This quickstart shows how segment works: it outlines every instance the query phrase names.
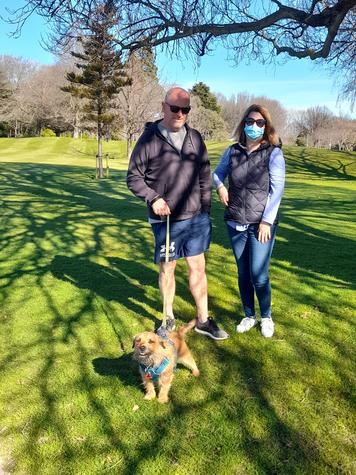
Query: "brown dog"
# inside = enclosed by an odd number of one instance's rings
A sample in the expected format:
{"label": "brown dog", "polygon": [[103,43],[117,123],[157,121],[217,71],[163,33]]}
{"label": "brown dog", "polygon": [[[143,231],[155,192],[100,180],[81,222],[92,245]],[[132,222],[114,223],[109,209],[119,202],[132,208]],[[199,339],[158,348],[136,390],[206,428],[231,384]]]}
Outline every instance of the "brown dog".
{"label": "brown dog", "polygon": [[184,339],[186,333],[195,326],[197,320],[193,320],[186,325],[180,328],[178,331],[170,332],[167,339],[162,338],[158,335],[152,332],[144,332],[135,336],[133,342],[134,353],[133,357],[140,363],[140,371],[145,389],[145,400],[155,399],[156,395],[154,383],[158,383],[160,388],[158,396],[158,401],[162,403],[168,402],[168,395],[171,385],[176,364],[178,362],[189,368],[194,376],[199,376],[200,373],[195,361]]}

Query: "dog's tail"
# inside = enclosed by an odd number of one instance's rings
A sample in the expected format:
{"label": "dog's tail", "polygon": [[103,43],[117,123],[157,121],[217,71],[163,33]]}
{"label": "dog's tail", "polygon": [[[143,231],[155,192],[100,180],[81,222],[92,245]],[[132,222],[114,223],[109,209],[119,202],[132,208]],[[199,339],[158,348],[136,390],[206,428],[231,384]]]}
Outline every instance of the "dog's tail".
{"label": "dog's tail", "polygon": [[187,332],[188,332],[195,327],[196,323],[196,319],[193,319],[185,325],[179,328],[178,333],[181,337],[184,337]]}

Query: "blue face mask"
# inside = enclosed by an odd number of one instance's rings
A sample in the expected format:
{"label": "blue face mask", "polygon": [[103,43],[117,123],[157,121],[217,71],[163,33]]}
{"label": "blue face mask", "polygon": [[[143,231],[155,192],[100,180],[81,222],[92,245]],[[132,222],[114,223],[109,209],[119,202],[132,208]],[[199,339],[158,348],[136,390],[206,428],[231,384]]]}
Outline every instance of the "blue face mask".
{"label": "blue face mask", "polygon": [[255,124],[251,125],[247,125],[244,127],[244,131],[247,137],[252,140],[256,140],[262,137],[264,133],[265,127],[259,127]]}

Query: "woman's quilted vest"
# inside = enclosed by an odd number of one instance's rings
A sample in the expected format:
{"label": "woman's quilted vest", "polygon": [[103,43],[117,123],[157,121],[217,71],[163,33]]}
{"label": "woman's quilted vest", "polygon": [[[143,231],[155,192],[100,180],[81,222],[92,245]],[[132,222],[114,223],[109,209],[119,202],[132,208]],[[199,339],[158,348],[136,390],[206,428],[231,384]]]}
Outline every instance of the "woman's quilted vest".
{"label": "woman's quilted vest", "polygon": [[230,155],[230,159],[228,176],[229,188],[229,204],[226,209],[224,219],[236,221],[241,224],[254,224],[260,222],[265,208],[269,192],[269,161],[271,153],[275,147],[269,144],[261,145],[256,151],[252,152],[248,155],[246,150],[240,144],[235,144],[231,146]]}

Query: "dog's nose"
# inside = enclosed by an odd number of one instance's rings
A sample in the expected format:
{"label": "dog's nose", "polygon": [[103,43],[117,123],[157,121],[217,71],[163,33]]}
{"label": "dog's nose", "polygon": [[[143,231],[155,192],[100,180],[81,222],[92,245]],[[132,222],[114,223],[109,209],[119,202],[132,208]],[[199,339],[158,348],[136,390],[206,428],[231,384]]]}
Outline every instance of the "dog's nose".
{"label": "dog's nose", "polygon": [[144,351],[146,349],[145,345],[140,345],[139,347],[140,351]]}

